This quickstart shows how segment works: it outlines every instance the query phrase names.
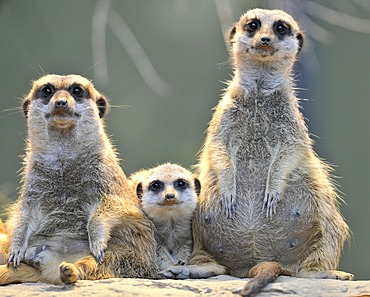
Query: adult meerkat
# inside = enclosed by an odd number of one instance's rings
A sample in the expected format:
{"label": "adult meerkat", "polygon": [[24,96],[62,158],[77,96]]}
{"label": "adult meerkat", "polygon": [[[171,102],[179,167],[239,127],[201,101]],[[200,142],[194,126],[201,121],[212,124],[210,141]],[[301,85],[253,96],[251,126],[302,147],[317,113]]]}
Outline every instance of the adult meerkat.
{"label": "adult meerkat", "polygon": [[104,130],[103,120],[108,104],[106,99],[97,91],[89,80],[77,75],[46,75],[33,83],[30,93],[25,97],[22,107],[27,119],[28,131],[27,151],[24,159],[23,182],[20,196],[11,210],[7,225],[11,240],[8,264],[0,266],[0,284],[27,282],[73,283],[78,279],[99,279],[113,277],[154,277],[157,272],[153,224],[148,220],[140,209],[140,202],[130,187],[124,173],[120,167],[116,154]]}
{"label": "adult meerkat", "polygon": [[257,276],[242,293],[247,296],[254,290],[273,280],[280,274],[311,278],[353,279],[351,274],[336,270],[343,245],[349,234],[349,229],[338,210],[338,197],[329,174],[330,168],[315,153],[293,88],[292,69],[297,56],[303,45],[303,35],[298,25],[291,16],[280,10],[253,9],[244,14],[230,31],[229,42],[234,63],[234,75],[216,109],[208,129],[205,143],[200,156],[199,174],[202,190],[193,222],[194,240],[194,253],[187,270],[178,268],[167,272],[169,277],[201,277],[227,272],[236,277]]}
{"label": "adult meerkat", "polygon": [[153,222],[155,226],[155,236],[157,244],[157,262],[159,269],[164,270],[172,266],[188,264],[193,248],[193,243],[191,225],[193,214],[196,206],[197,198],[200,192],[200,184],[197,178],[190,172],[181,166],[176,164],[166,163],[150,169],[139,171],[130,176],[130,180],[141,201],[143,211]]}
{"label": "adult meerkat", "polygon": [[0,220],[0,265],[6,264],[7,262],[7,254],[9,250],[9,248],[10,242],[9,237],[6,232],[5,228],[1,219]]}

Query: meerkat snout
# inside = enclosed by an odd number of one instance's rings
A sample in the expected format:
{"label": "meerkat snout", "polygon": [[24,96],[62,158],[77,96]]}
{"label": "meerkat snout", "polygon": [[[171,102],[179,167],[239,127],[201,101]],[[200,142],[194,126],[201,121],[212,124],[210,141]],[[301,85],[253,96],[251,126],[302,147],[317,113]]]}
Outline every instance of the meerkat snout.
{"label": "meerkat snout", "polygon": [[73,114],[75,109],[75,106],[74,101],[68,93],[64,91],[57,91],[51,100],[50,101],[49,106],[52,115],[56,115],[56,114],[60,115],[67,114]]}
{"label": "meerkat snout", "polygon": [[271,41],[271,37],[269,36],[262,36],[260,40],[260,44],[263,46],[270,45]]}
{"label": "meerkat snout", "polygon": [[61,99],[59,100],[57,100],[54,105],[55,108],[58,109],[66,109],[68,106],[68,101]]}
{"label": "meerkat snout", "polygon": [[165,199],[168,200],[172,200],[177,196],[173,193],[166,193],[165,195]]}

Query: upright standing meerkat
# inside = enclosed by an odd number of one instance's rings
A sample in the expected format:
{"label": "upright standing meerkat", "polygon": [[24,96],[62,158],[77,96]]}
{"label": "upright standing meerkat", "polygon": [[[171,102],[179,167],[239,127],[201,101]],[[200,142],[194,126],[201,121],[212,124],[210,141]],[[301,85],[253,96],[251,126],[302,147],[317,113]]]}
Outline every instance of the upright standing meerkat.
{"label": "upright standing meerkat", "polygon": [[202,190],[194,217],[194,252],[189,267],[173,269],[167,272],[169,277],[202,277],[227,272],[236,277],[257,276],[241,293],[247,296],[281,274],[312,278],[353,279],[351,274],[337,270],[342,247],[349,234],[349,229],[338,210],[338,197],[329,174],[330,168],[315,153],[293,88],[292,69],[297,56],[303,45],[303,35],[298,25],[291,16],[280,10],[253,9],[244,14],[230,31],[229,42],[234,63],[234,75],[216,109],[208,129],[198,168]]}
{"label": "upright standing meerkat", "polygon": [[193,245],[191,224],[194,211],[196,206],[197,198],[200,192],[200,184],[198,179],[193,176],[193,174],[181,166],[176,164],[166,163],[153,168],[139,171],[130,176],[130,180],[137,193],[137,196],[141,199],[142,209],[153,222],[156,228],[155,232],[155,236],[157,244],[157,262],[159,269],[164,270],[175,265],[184,265],[188,263],[193,249]]}
{"label": "upright standing meerkat", "polygon": [[11,240],[8,264],[0,266],[0,284],[27,282],[73,283],[78,279],[99,279],[113,277],[154,277],[157,273],[154,232],[153,224],[146,217],[140,208],[140,202],[132,190],[124,173],[120,167],[116,154],[104,130],[103,117],[107,108],[107,101],[94,87],[90,81],[78,75],[46,75],[33,83],[30,93],[25,97],[22,107],[27,119],[28,131],[27,151],[24,159],[23,182],[20,196],[11,210],[7,225]]}

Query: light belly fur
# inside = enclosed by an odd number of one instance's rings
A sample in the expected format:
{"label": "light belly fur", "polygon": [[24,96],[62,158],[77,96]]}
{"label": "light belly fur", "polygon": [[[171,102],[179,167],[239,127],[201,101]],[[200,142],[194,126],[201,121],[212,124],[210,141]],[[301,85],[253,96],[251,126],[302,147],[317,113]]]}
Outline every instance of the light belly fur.
{"label": "light belly fur", "polygon": [[249,175],[254,177],[237,180],[237,200],[235,216],[228,219],[220,203],[213,203],[211,208],[203,208],[201,204],[196,214],[197,220],[200,224],[199,230],[205,250],[211,254],[219,263],[227,267],[232,275],[245,277],[249,269],[261,261],[276,261],[288,267],[293,267],[297,264],[294,259],[302,259],[309,249],[309,245],[314,245],[319,237],[321,231],[318,219],[313,194],[308,188],[307,182],[301,178],[294,178],[297,174],[292,174],[274,214],[268,218],[262,209],[264,193],[264,185],[258,185],[258,181],[265,180],[267,176]]}

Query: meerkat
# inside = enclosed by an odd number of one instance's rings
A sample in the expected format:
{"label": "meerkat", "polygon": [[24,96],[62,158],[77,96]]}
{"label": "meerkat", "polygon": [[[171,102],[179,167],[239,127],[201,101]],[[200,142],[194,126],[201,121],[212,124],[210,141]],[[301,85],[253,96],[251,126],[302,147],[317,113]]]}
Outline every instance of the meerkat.
{"label": "meerkat", "polygon": [[193,249],[193,245],[191,223],[197,200],[201,187],[198,179],[194,177],[192,173],[180,165],[169,163],[165,163],[154,168],[139,171],[131,175],[129,179],[138,196],[141,201],[141,205],[144,212],[155,225],[155,237],[157,244],[157,262],[158,266],[161,271],[173,266],[187,264],[190,258]]}
{"label": "meerkat", "polygon": [[6,264],[7,262],[7,254],[9,250],[10,241],[5,229],[4,225],[1,219],[0,220],[0,265]]}
{"label": "meerkat", "polygon": [[202,190],[193,221],[194,251],[189,266],[168,271],[166,275],[173,278],[204,277],[221,273],[228,273],[237,277],[257,277],[240,293],[248,297],[266,284],[282,274],[311,278],[327,278],[349,280],[353,278],[352,274],[336,270],[343,245],[349,234],[349,229],[338,209],[338,196],[330,176],[330,167],[318,158],[312,147],[312,143],[293,88],[292,68],[303,45],[303,33],[294,19],[284,11],[253,9],[244,14],[230,31],[228,38],[234,63],[234,75],[215,111],[208,128],[205,143],[201,152],[198,168]]}
{"label": "meerkat", "polygon": [[8,264],[0,266],[0,284],[20,282],[47,282],[55,284],[73,283],[80,279],[100,279],[112,277],[153,277],[157,276],[156,247],[153,224],[140,209],[140,202],[130,187],[127,179],[119,164],[118,159],[104,128],[103,118],[108,106],[106,98],[97,91],[89,80],[78,75],[47,75],[34,82],[30,92],[23,101],[22,108],[27,119],[28,137],[26,154],[24,158],[23,183],[19,197],[10,211],[10,217],[7,222],[7,231],[11,239]]}

